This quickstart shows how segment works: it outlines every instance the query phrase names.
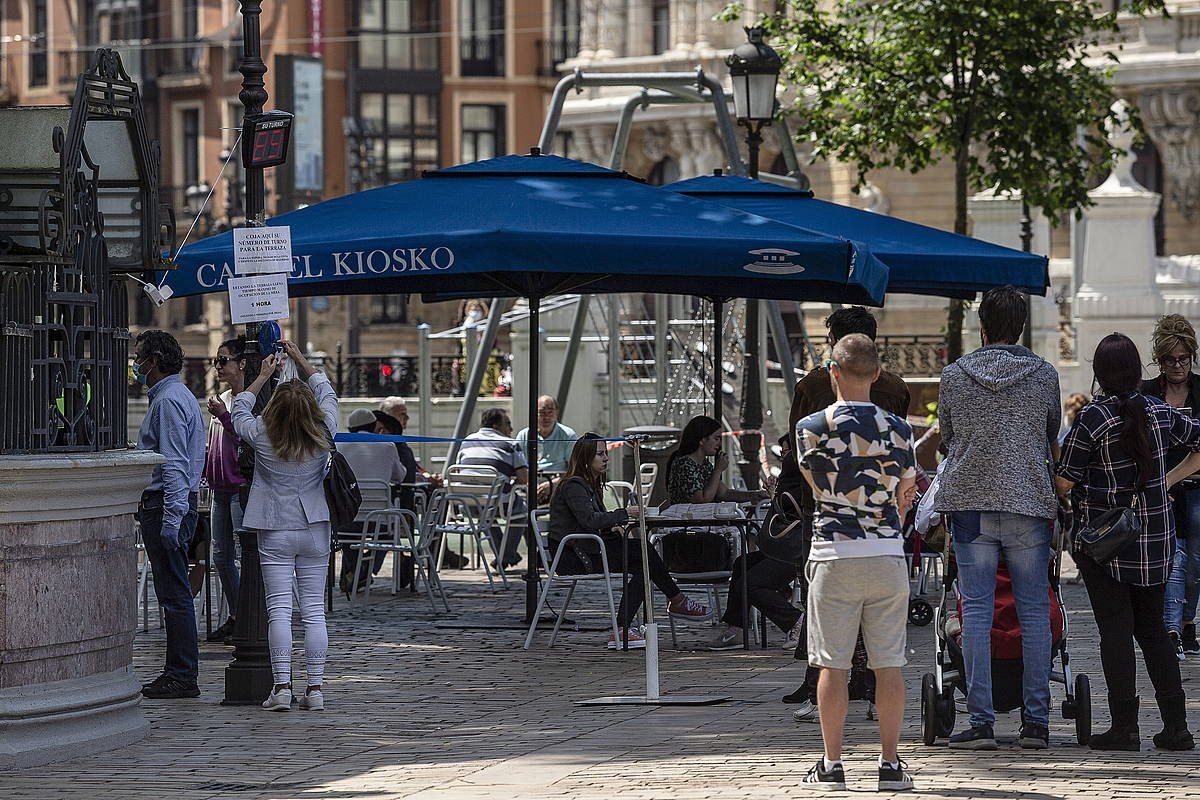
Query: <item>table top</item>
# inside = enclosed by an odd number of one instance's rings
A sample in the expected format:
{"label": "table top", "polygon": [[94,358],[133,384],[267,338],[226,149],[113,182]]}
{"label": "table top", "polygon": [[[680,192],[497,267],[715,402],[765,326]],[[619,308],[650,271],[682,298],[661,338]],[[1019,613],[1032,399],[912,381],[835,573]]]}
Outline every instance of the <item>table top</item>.
{"label": "table top", "polygon": [[[669,527],[673,528],[694,527],[748,527],[757,523],[752,517],[714,517],[684,518],[656,515],[645,517],[645,524],[647,528],[654,528]],[[631,523],[636,524],[636,520],[631,518]]]}

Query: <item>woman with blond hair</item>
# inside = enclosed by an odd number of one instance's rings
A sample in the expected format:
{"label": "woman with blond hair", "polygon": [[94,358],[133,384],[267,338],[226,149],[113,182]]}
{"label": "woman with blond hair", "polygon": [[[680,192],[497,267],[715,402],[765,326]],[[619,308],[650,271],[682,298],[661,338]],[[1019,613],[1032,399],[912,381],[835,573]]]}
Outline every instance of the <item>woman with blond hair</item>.
{"label": "woman with blond hair", "polygon": [[251,414],[257,395],[285,358],[272,354],[263,359],[259,375],[249,387],[234,398],[231,416],[237,435],[255,450],[255,471],[243,522],[246,527],[259,530],[259,549],[268,615],[268,636],[275,685],[262,707],[272,711],[290,711],[292,700],[291,670],[292,652],[292,576],[297,577],[307,668],[307,689],[298,702],[301,710],[323,710],[322,682],[328,642],[323,601],[331,537],[329,509],[324,492],[324,477],[332,433],[338,425],[338,400],[326,377],[311,367],[293,342],[281,341],[286,355],[294,362],[302,379],[278,383],[260,418]]}
{"label": "woman with blond hair", "polygon": [[[1200,654],[1194,619],[1200,594],[1200,482],[1193,478],[1183,482],[1173,494],[1176,525],[1176,543],[1164,605],[1164,621],[1178,660],[1190,655]],[[1194,418],[1200,417],[1200,377],[1192,371],[1199,347],[1194,327],[1181,314],[1167,314],[1156,323],[1152,338],[1153,360],[1160,370],[1159,376],[1142,382],[1141,394],[1158,398]],[[1174,447],[1167,451],[1166,466],[1169,470],[1182,461],[1187,454],[1183,448]]]}

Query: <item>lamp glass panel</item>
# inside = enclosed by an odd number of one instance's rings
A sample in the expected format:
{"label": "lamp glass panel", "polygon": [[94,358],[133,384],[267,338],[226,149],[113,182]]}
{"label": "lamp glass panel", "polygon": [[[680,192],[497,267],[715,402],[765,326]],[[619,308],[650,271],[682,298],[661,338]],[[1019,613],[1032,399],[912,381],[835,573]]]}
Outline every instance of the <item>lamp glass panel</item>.
{"label": "lamp glass panel", "polygon": [[735,112],[737,119],[745,119],[750,111],[749,88],[749,75],[735,75],[731,78],[734,97]]}
{"label": "lamp glass panel", "polygon": [[[749,75],[749,118],[757,120],[770,120],[773,116],[777,78],[777,73],[761,73]],[[743,116],[739,110],[738,117]]]}

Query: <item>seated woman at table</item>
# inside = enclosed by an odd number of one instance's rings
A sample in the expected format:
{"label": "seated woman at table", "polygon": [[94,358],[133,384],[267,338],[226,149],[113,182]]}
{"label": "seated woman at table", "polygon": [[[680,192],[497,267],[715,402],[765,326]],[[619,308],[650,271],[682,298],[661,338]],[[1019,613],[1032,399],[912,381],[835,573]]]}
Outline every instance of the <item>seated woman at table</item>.
{"label": "seated woman at table", "polygon": [[[609,458],[606,443],[594,433],[586,433],[574,444],[563,480],[556,488],[551,499],[548,538],[552,558],[567,535],[581,533],[601,535],[610,570],[617,575],[622,565],[622,536],[615,528],[626,523],[641,510],[637,507],[605,512],[602,501],[603,480],[608,468]],[[657,552],[650,548],[648,565],[651,581],[669,600],[667,612],[676,619],[702,621],[712,618],[712,610],[684,595],[672,579]],[[634,538],[627,546],[628,585],[618,612],[618,624],[623,628],[632,623],[645,598],[645,592],[640,543]],[[593,540],[571,540],[558,561],[558,574],[596,574],[603,570],[599,547]],[[631,626],[628,633],[629,648],[645,648],[645,638],[638,628]],[[608,649],[617,649],[618,641],[615,634],[610,634]]]}
{"label": "seated woman at table", "polygon": [[756,502],[770,498],[766,491],[742,491],[728,488],[721,479],[728,465],[728,458],[722,447],[720,423],[708,416],[698,416],[691,419],[682,431],[679,446],[667,464],[667,481],[668,501],[670,505],[687,503],[740,502]]}

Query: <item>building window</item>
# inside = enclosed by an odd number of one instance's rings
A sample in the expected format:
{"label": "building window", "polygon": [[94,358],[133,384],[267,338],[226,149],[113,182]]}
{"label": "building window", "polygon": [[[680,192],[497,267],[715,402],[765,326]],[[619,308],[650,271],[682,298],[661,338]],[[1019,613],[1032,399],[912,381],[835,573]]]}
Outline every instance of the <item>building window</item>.
{"label": "building window", "polygon": [[[1164,191],[1164,180],[1161,156],[1156,146],[1149,138],[1145,138],[1142,142],[1134,147],[1134,154],[1136,158],[1132,172],[1134,179],[1145,188],[1162,195]],[[1156,256],[1165,255],[1165,226],[1164,203],[1160,202],[1153,222]]]}
{"label": "building window", "polygon": [[460,50],[461,72],[462,76],[504,76],[505,43],[504,38],[505,21],[503,0],[460,0]]}
{"label": "building window", "polygon": [[380,134],[371,140],[378,177],[384,184],[419,177],[423,170],[437,168],[440,162],[438,145],[439,133],[438,94],[425,94],[363,92],[359,96],[359,118]]}
{"label": "building window", "polygon": [[369,321],[374,324],[404,324],[408,323],[407,312],[408,295],[384,295],[371,297],[371,309]]}
{"label": "building window", "polygon": [[437,71],[440,67],[438,60],[438,27],[435,0],[360,0],[358,24],[358,67],[365,69],[386,69],[408,71]]}
{"label": "building window", "polygon": [[183,109],[180,114],[180,125],[182,168],[181,178],[183,187],[194,186],[200,182],[200,148],[201,144],[200,113],[199,109]]}
{"label": "building window", "polygon": [[580,23],[580,15],[579,0],[553,0],[552,11],[552,34],[550,56],[550,64],[552,68],[558,64],[577,55],[579,47]]}
{"label": "building window", "polygon": [[654,54],[667,52],[671,48],[670,33],[671,3],[667,0],[652,0],[651,9],[652,45]]}
{"label": "building window", "polygon": [[34,87],[46,86],[48,82],[48,21],[47,0],[33,0],[31,7],[31,36],[32,40],[29,52],[29,86]]}
{"label": "building window", "polygon": [[461,106],[462,126],[461,163],[493,158],[506,152],[505,121],[505,106],[501,105],[471,105]]}

